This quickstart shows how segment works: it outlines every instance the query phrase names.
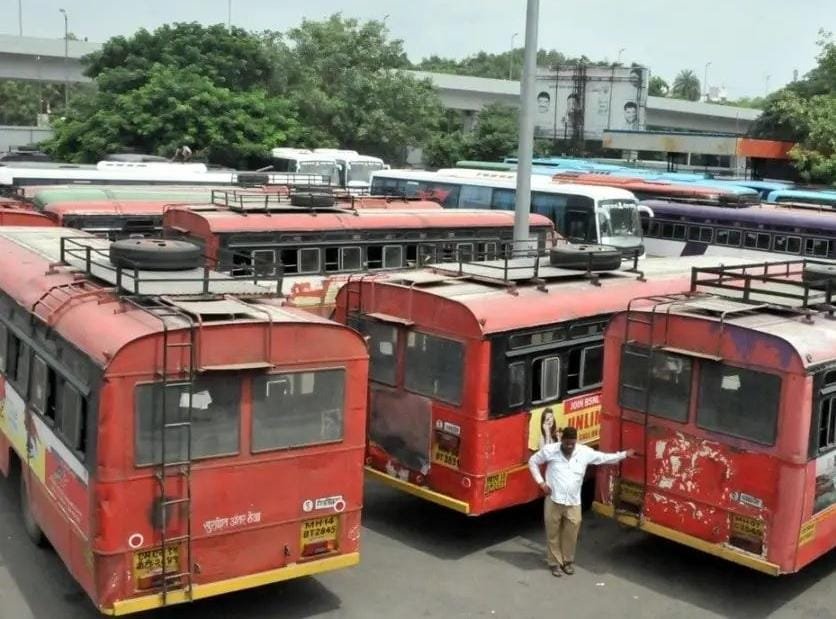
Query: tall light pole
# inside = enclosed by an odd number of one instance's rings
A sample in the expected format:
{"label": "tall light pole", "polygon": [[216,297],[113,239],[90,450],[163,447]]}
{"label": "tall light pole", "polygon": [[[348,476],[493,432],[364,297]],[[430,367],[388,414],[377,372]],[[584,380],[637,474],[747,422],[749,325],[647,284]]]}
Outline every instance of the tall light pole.
{"label": "tall light pole", "polygon": [[710,61],[705,64],[704,75],[704,80],[703,84],[705,95],[706,103],[709,99],[708,74],[709,67],[713,63]]}
{"label": "tall light pole", "polygon": [[228,24],[227,22],[228,31],[231,31],[231,22],[232,4],[232,0],[228,0]]}
{"label": "tall light pole", "polygon": [[63,14],[64,20],[64,72],[65,76],[64,83],[65,113],[68,106],[69,94],[68,87],[69,89],[68,60],[68,14],[64,8],[60,8],[59,12]]}
{"label": "tall light pole", "polygon": [[529,222],[531,191],[532,163],[534,136],[534,124],[535,88],[539,10],[539,0],[527,0],[524,58],[521,80],[519,127],[519,142],[515,204],[514,233],[514,250],[526,250],[529,242]]}
{"label": "tall light pole", "polygon": [[620,48],[618,52],[617,63],[618,64],[622,63],[621,62],[621,57],[626,48]]}
{"label": "tall light pole", "polygon": [[24,36],[23,35],[23,31],[22,8],[22,0],[18,0],[19,34],[20,37]]}
{"label": "tall light pole", "polygon": [[509,81],[513,79],[513,59],[514,43],[515,39],[519,36],[519,33],[514,33],[511,37],[510,51],[509,58]]}
{"label": "tall light pole", "polygon": [[764,97],[768,96],[769,92],[769,84],[771,76],[770,74],[766,74],[765,77],[765,84]]}

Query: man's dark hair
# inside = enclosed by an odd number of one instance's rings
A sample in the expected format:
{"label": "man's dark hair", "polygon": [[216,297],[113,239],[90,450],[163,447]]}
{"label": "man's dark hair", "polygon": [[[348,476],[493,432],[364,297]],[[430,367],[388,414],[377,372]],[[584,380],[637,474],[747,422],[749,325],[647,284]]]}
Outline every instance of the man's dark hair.
{"label": "man's dark hair", "polygon": [[568,426],[563,429],[561,436],[565,439],[577,439],[578,433],[576,427]]}
{"label": "man's dark hair", "polygon": [[627,102],[626,102],[624,106],[624,110],[626,110],[632,108],[637,110],[637,105],[635,102],[629,101]]}
{"label": "man's dark hair", "polygon": [[541,91],[537,96],[538,100],[542,98],[550,101],[550,95],[549,93],[545,91]]}

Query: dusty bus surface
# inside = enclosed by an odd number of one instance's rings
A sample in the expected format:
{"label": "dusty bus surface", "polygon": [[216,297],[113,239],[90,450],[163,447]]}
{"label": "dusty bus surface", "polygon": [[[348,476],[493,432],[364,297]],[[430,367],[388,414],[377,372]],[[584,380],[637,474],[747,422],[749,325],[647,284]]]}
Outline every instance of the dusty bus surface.
{"label": "dusty bus surface", "polygon": [[616,315],[606,333],[601,445],[606,450],[633,448],[638,453],[620,466],[599,469],[595,509],[619,521],[734,562],[774,575],[797,571],[836,545],[836,405],[836,324],[833,320],[834,263],[797,260],[777,263],[696,269],[690,286],[681,294],[632,300],[629,309]]}
{"label": "dusty bus surface", "polygon": [[47,538],[79,584],[104,614],[123,615],[348,566],[358,563],[368,356],[362,339],[350,329],[300,310],[271,306],[269,289],[204,268],[198,249],[166,241],[131,240],[117,245],[68,228],[0,228],[0,260],[18,267],[0,271],[0,469],[5,474],[20,470],[23,518],[27,532],[38,543]]}

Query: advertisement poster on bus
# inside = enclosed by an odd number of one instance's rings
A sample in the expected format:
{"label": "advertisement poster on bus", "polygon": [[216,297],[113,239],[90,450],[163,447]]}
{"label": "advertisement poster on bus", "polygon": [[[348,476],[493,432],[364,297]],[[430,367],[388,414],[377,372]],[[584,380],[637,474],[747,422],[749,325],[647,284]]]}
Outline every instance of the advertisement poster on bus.
{"label": "advertisement poster on bus", "polygon": [[582,137],[586,139],[602,140],[604,130],[644,130],[646,126],[647,93],[650,74],[648,69],[641,67],[567,67],[554,71],[539,69],[536,79],[535,135],[542,138],[565,140]]}
{"label": "advertisement poster on bus", "polygon": [[827,508],[836,503],[836,452],[832,452],[816,458],[816,469],[815,490],[813,512],[815,514]]}
{"label": "advertisement poster on bus", "polygon": [[[567,399],[560,403],[532,409],[529,422],[528,443],[529,450],[537,451],[547,444],[558,441],[557,434],[560,429],[570,426],[577,428],[579,442],[586,444],[595,444],[599,441],[600,430],[601,393],[597,392],[580,395]],[[553,428],[557,429],[556,433]]]}

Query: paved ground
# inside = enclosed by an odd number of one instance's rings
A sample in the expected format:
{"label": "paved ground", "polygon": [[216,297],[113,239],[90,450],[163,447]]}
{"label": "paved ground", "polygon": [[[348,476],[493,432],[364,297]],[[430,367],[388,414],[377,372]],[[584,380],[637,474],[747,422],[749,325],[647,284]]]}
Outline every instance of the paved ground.
{"label": "paved ground", "polygon": [[[603,619],[609,617],[790,617],[804,619],[836,617],[836,551],[797,575],[776,580],[637,532],[623,530],[610,521],[586,514],[576,576],[557,580],[547,572],[541,559],[543,544],[539,505],[530,505],[477,520],[469,519],[369,482],[367,489],[362,565],[354,569],[285,583],[143,615],[141,619],[298,619],[310,617],[333,619],[497,617],[515,619],[562,617]],[[99,616],[52,551],[35,549],[25,536],[18,515],[17,493],[4,481],[0,485],[0,619],[91,619]]]}

